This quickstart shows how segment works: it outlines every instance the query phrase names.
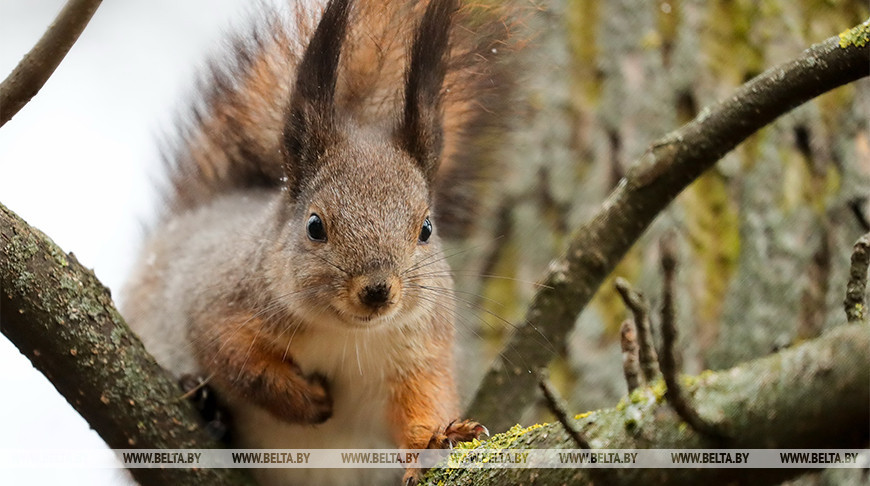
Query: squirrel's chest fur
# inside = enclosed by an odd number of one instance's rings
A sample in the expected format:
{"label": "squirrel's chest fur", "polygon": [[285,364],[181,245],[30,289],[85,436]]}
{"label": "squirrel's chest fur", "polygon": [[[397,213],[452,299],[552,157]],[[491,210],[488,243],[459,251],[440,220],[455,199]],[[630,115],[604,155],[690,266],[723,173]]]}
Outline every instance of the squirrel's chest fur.
{"label": "squirrel's chest fur", "polygon": [[[388,402],[391,382],[396,380],[400,363],[407,362],[413,357],[407,342],[400,342],[404,335],[394,329],[380,329],[368,330],[344,329],[318,322],[315,328],[280,338],[278,345],[284,349],[305,374],[317,374],[326,378],[333,401],[333,414],[325,423],[314,425],[294,425],[278,420],[261,408],[246,402],[234,403],[236,427],[240,432],[239,445],[245,447],[268,448],[391,448],[396,446],[390,434]],[[245,430],[257,430],[254,434],[246,435]],[[249,420],[254,427],[246,426]]]}
{"label": "squirrel's chest fur", "polygon": [[[238,432],[237,447],[272,449],[390,449],[396,447],[389,423],[389,375],[394,367],[395,359],[410,359],[395,346],[394,337],[386,333],[353,330],[343,331],[329,329],[324,332],[313,332],[294,337],[290,349],[296,361],[304,371],[321,373],[329,381],[334,407],[332,417],[322,424],[312,425],[290,424],[277,419],[263,409],[248,402],[235,404],[233,409],[235,428]],[[343,485],[396,484],[401,473],[399,469],[265,469],[256,471],[257,479],[266,484],[320,484]]]}

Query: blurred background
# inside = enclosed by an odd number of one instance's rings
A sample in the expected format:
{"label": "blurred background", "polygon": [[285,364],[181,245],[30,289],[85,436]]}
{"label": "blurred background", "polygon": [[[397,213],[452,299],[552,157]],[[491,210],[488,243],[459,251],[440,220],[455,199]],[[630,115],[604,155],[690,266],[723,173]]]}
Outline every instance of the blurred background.
{"label": "blurred background", "polygon": [[[535,52],[519,74],[522,93],[515,134],[504,140],[504,159],[511,167],[490,198],[492,218],[483,218],[474,237],[453,260],[464,269],[458,283],[471,297],[462,322],[463,396],[468,397],[514,321],[520,321],[538,280],[576,227],[591,216],[628,167],[653,142],[768,67],[796,56],[805,48],[864,20],[870,12],[866,0],[679,0],[566,0],[538,2],[549,9],[535,12],[527,22]],[[844,321],[841,305],[851,244],[866,230],[870,189],[870,85],[866,79],[809,102],[751,138],[680,195],[615,271],[658,303],[657,239],[667,228],[678,231],[681,265],[678,313],[685,370],[721,369],[815,336]],[[241,0],[130,0],[104,3],[72,50],[40,93],[0,131],[0,201],[80,258],[117,296],[155,209],[154,181],[160,174],[157,141],[194,91],[194,75],[210,54],[222,49],[221,32],[244,23],[252,3]],[[101,440],[5,338],[0,340],[0,449],[87,449],[104,447]],[[608,281],[584,312],[550,370],[554,382],[576,412],[610,406],[625,392],[618,341],[619,324],[628,315]],[[5,76],[38,39],[65,2],[58,0],[0,0],[0,76]],[[119,469],[74,469],[8,469],[0,472],[4,484],[117,484],[126,476]],[[546,413],[531,411],[526,421],[548,420]],[[836,481],[813,476],[809,483]],[[493,273],[509,279],[480,278]]]}

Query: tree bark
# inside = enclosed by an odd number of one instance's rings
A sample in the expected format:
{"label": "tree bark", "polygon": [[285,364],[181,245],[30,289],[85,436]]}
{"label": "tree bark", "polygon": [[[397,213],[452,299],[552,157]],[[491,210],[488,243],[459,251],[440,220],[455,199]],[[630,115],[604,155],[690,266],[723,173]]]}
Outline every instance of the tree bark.
{"label": "tree bark", "polygon": [[[32,228],[0,203],[0,329],[99,434],[112,449],[217,448],[223,445],[209,438],[201,426],[198,414],[169,375],[154,361],[114,307],[109,290],[98,281],[91,271],[81,266],[72,254],[66,254],[41,232]],[[240,469],[154,469],[131,469],[134,477],[143,484],[176,484],[180,485],[221,484],[245,484],[247,478]]]}

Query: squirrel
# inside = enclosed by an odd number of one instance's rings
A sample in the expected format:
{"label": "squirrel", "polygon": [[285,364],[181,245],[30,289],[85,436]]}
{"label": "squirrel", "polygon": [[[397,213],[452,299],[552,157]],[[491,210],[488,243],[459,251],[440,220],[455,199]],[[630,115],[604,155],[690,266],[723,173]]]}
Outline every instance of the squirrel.
{"label": "squirrel", "polygon": [[[444,448],[488,433],[481,423],[458,419],[459,405],[453,374],[454,309],[453,284],[440,236],[460,235],[473,224],[481,187],[498,167],[489,147],[503,125],[510,83],[499,54],[511,30],[490,11],[479,12],[454,0],[411,1],[330,0],[319,16],[310,5],[265,13],[248,36],[234,39],[232,60],[213,63],[167,160],[169,184],[164,212],[146,240],[139,263],[126,287],[123,313],[157,361],[177,377],[203,376],[233,416],[233,446],[248,448]],[[263,484],[375,484],[389,469],[262,469],[254,473]],[[420,469],[407,469],[404,483],[416,483]]]}

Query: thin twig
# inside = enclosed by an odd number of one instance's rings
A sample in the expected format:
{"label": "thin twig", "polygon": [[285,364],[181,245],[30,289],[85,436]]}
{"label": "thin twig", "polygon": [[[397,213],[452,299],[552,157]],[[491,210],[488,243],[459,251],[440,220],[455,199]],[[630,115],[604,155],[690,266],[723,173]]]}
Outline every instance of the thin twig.
{"label": "thin twig", "polygon": [[620,329],[621,343],[621,347],[623,355],[623,370],[629,394],[640,385],[640,372],[638,350],[637,334],[635,331],[635,326],[632,320],[626,319],[622,324]]}
{"label": "thin twig", "polygon": [[35,96],[58,66],[86,26],[101,3],[101,0],[69,0],[50,26],[32,49],[28,52],[14,69],[0,85],[0,127],[10,119]]}
{"label": "thin twig", "polygon": [[616,279],[615,286],[623,301],[632,313],[636,327],[640,366],[646,380],[649,384],[659,376],[658,358],[653,340],[650,319],[649,305],[642,293],[635,291],[626,280],[620,277]]}
{"label": "thin twig", "polygon": [[870,232],[858,239],[854,245],[851,257],[850,275],[846,290],[846,296],[844,300],[844,305],[848,323],[861,322],[866,319],[868,314],[866,296],[868,265],[870,265]]}
{"label": "thin twig", "polygon": [[868,201],[868,197],[856,197],[849,201],[848,204],[858,223],[864,231],[870,231],[870,221],[864,209]]}
{"label": "thin twig", "polygon": [[549,409],[556,417],[563,427],[566,432],[580,449],[592,449],[588,442],[582,434],[569,419],[564,402],[559,395],[550,382],[545,371],[540,370],[536,373],[539,386],[547,403]]}
{"label": "thin twig", "polygon": [[675,238],[674,233],[668,233],[660,240],[661,263],[663,271],[663,302],[661,314],[662,340],[662,352],[660,357],[661,369],[666,386],[665,397],[680,418],[696,431],[701,434],[715,438],[724,438],[723,434],[719,427],[704,420],[692,406],[685,395],[678,381],[678,370],[676,352],[677,331],[675,321],[675,307],[674,300],[675,278],[677,263],[676,259]]}

